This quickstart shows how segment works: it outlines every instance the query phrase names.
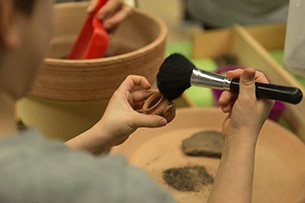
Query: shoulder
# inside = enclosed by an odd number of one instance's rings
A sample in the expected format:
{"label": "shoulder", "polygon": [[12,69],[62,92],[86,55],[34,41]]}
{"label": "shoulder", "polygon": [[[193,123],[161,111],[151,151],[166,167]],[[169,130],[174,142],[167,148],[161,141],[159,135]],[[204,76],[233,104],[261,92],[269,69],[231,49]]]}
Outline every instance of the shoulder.
{"label": "shoulder", "polygon": [[37,199],[45,202],[46,198],[53,202],[124,202],[128,203],[145,202],[170,202],[171,198],[169,194],[152,181],[150,177],[141,170],[135,167],[129,165],[125,157],[117,155],[110,155],[98,157],[94,157],[87,153],[70,149],[60,142],[52,141],[39,136],[39,133],[29,131],[27,137],[14,138],[11,140],[0,141],[0,176],[3,177],[0,183],[0,196],[7,199],[11,202],[32,202]]}

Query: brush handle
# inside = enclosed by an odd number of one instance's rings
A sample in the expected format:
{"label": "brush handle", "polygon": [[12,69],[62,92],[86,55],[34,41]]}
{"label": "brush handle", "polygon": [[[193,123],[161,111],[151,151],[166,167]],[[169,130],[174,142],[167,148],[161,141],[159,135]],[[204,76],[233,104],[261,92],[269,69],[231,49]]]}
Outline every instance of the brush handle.
{"label": "brush handle", "polygon": [[[302,99],[302,93],[300,89],[299,88],[284,86],[277,85],[273,84],[261,83],[256,82],[256,97],[259,98],[271,99],[294,104],[298,104]],[[239,92],[239,79],[233,79],[230,84],[230,91],[235,92]]]}

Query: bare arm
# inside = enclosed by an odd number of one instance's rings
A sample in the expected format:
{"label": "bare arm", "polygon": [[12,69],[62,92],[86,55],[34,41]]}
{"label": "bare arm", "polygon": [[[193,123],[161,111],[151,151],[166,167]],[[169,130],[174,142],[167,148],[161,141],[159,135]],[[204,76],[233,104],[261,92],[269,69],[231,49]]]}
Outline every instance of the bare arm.
{"label": "bare arm", "polygon": [[226,203],[226,202],[243,203],[251,202],[252,186],[253,172],[254,166],[255,148],[255,144],[247,141],[232,137],[226,140],[225,142],[222,159],[219,166],[213,187],[212,191],[209,198],[209,203],[215,202],[219,202]]}
{"label": "bare arm", "polygon": [[261,82],[268,82],[265,76],[251,68],[247,68],[243,70],[237,70],[227,73],[228,76],[232,78],[240,77],[240,91],[238,96],[228,92],[224,92],[219,99],[219,103],[225,113],[229,113],[223,124],[224,148],[222,156],[213,187],[208,202],[211,203],[217,202],[226,203],[250,203],[252,196],[252,189],[256,142],[261,128],[264,122],[268,116],[274,102],[269,100],[258,100],[255,95],[255,80]]}
{"label": "bare arm", "polygon": [[132,75],[127,77],[121,84],[119,88],[115,91],[110,100],[102,118],[92,128],[76,137],[66,142],[66,144],[72,148],[77,149],[85,150],[95,154],[100,154],[107,151],[114,146],[123,143],[138,127],[148,127],[152,128],[165,126],[167,123],[166,119],[160,116],[141,114],[135,110],[142,108],[144,101],[154,92],[149,83],[144,77]]}

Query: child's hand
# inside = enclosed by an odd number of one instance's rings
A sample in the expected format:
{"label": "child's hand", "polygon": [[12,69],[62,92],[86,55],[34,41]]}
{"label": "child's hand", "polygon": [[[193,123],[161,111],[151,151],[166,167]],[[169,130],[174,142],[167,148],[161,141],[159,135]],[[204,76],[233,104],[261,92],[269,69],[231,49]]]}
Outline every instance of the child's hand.
{"label": "child's hand", "polygon": [[[255,93],[255,81],[264,83],[268,83],[267,79],[263,73],[256,71],[252,68],[246,68],[244,69],[239,69],[227,72],[227,77],[232,78],[240,78],[240,89],[238,95],[232,93],[228,91],[224,91],[220,97],[218,102],[224,112],[229,113],[227,118],[224,123],[223,129],[223,133],[225,140],[230,134],[230,136],[238,134],[243,133],[244,138],[248,139],[248,138],[252,141],[256,142],[259,132],[264,122],[267,118],[272,107],[274,103],[274,101],[263,99],[257,99]],[[256,135],[252,137],[251,135]]]}
{"label": "child's hand", "polygon": [[154,115],[147,115],[140,113],[136,111],[142,108],[144,101],[155,91],[150,89],[151,86],[145,77],[132,75],[126,78],[121,84],[120,86],[114,93],[100,122],[96,126],[97,128],[100,124],[100,131],[107,131],[107,133],[113,140],[112,145],[116,145],[120,144],[126,140],[130,134],[134,132],[137,128],[142,127],[158,127],[165,126],[167,123],[166,119],[160,116]]}
{"label": "child's hand", "polygon": [[[125,4],[124,4],[123,0],[108,0],[106,4],[98,11],[98,18],[102,21],[104,26],[106,30],[110,32],[114,30],[130,13],[132,9],[131,7]],[[90,14],[94,11],[96,6],[98,2],[98,0],[91,0],[89,6],[87,10]]]}
{"label": "child's hand", "polygon": [[130,75],[123,81],[118,89],[114,92],[102,117],[94,126],[85,132],[66,142],[66,144],[72,148],[85,150],[95,154],[100,154],[109,150],[114,146],[123,143],[129,136],[132,133],[139,127],[161,127],[167,125],[167,120],[161,116],[155,115],[140,114],[138,110],[142,109],[144,102],[155,90],[150,90],[151,86],[145,77],[140,76]]}

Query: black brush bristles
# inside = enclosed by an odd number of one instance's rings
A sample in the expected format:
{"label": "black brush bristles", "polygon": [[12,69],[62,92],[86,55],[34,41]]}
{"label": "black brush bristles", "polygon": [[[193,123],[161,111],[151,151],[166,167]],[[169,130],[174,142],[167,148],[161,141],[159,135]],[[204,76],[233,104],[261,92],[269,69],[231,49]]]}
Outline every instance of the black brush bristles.
{"label": "black brush bristles", "polygon": [[190,80],[193,70],[195,67],[187,58],[180,54],[176,53],[172,54],[165,59],[161,66],[157,75],[157,86],[159,90],[163,95],[163,96],[169,100],[172,100],[177,98],[181,96],[183,92],[191,86]]}

